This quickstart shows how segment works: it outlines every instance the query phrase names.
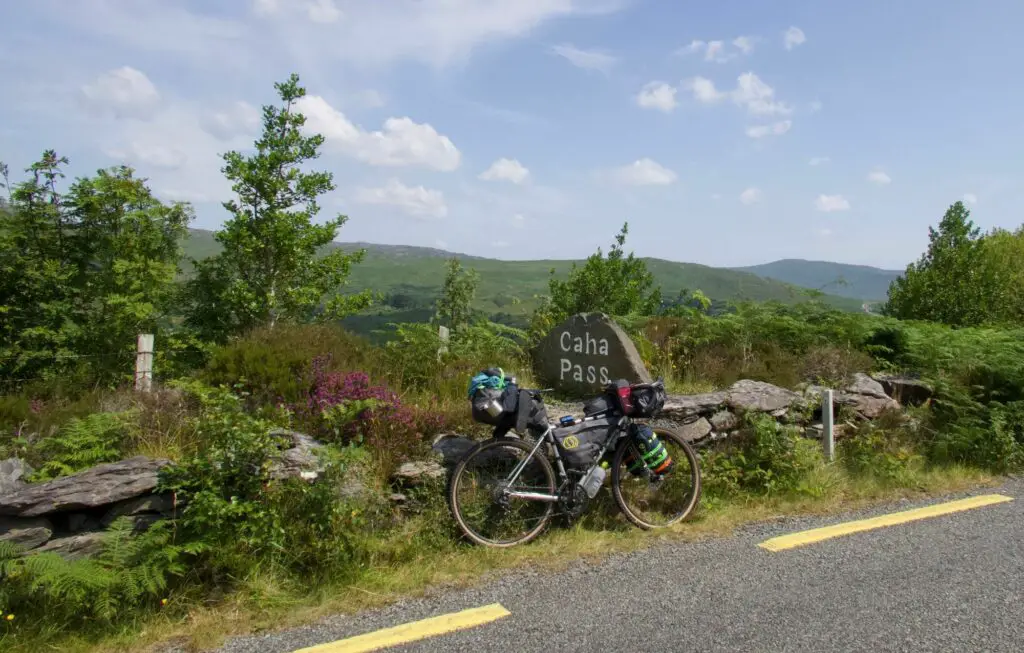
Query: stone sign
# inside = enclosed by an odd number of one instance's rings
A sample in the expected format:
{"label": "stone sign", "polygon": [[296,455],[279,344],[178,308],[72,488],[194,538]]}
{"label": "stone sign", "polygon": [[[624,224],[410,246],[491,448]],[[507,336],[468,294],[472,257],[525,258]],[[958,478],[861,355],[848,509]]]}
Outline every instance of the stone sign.
{"label": "stone sign", "polygon": [[573,316],[555,328],[541,340],[534,352],[536,366],[544,383],[570,395],[584,396],[599,392],[607,383],[619,379],[625,379],[630,382],[650,382],[651,378],[629,336],[606,315],[599,313],[586,313]]}

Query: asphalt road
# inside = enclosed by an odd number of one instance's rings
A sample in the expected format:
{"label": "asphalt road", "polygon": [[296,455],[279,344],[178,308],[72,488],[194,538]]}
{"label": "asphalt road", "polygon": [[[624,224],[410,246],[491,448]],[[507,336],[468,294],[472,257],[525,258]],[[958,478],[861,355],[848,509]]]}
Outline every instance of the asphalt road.
{"label": "asphalt road", "polygon": [[[1024,651],[1024,481],[1017,479],[998,489],[987,489],[929,501],[909,502],[828,518],[801,518],[751,526],[728,538],[663,546],[643,552],[615,556],[596,566],[579,565],[558,575],[518,572],[478,588],[403,603],[352,617],[336,617],[293,631],[232,640],[221,652],[281,653],[447,613],[500,602],[512,615],[474,628],[388,649],[405,652],[444,652],[697,651],[913,651]],[[851,535],[783,551],[769,552],[756,545],[769,537],[971,495],[997,492],[1014,497],[1014,501]]]}

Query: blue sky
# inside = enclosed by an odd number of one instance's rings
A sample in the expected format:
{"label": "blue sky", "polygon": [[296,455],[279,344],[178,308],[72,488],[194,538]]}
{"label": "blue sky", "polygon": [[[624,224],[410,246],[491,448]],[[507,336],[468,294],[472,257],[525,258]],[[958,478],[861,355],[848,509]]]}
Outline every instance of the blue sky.
{"label": "blue sky", "polygon": [[231,194],[219,171],[222,151],[247,148],[258,132],[258,107],[275,100],[272,84],[298,71],[309,94],[301,109],[327,142],[318,166],[333,171],[338,189],[322,202],[324,211],[349,215],[339,240],[434,246],[471,254],[510,259],[581,257],[609,244],[624,220],[630,223],[628,246],[640,255],[729,267],[797,257],[901,268],[925,249],[928,229],[952,202],[965,198],[981,228],[1018,226],[1024,201],[1024,84],[1019,83],[1024,5],[1018,0],[717,1],[641,0],[27,0],[5,8],[0,40],[5,99],[0,105],[0,158],[20,172],[50,146],[71,158],[71,177],[125,161],[136,167],[161,197],[194,202],[197,227],[214,228],[227,216],[218,203]]}

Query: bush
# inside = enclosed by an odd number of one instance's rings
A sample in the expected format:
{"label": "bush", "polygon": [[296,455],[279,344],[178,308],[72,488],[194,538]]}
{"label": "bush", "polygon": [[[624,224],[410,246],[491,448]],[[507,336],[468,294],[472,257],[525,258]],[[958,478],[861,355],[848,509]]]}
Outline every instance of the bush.
{"label": "bush", "polygon": [[709,493],[720,496],[744,492],[764,494],[813,493],[817,490],[809,484],[810,474],[822,466],[823,459],[816,443],[801,436],[797,427],[780,425],[773,417],[762,414],[748,414],[745,418],[745,426],[738,440],[713,453],[705,459],[703,472]]}
{"label": "bush", "polygon": [[129,415],[121,413],[95,413],[82,418],[73,418],[56,436],[40,440],[33,457],[44,461],[41,467],[31,477],[31,481],[44,481],[71,474],[103,463],[114,462],[122,459],[123,445]]}
{"label": "bush", "polygon": [[367,341],[338,327],[330,325],[279,325],[273,329],[265,328],[254,330],[246,336],[215,350],[207,366],[200,374],[200,378],[209,385],[223,385],[248,395],[251,406],[296,402],[305,397],[312,381],[309,375],[313,360],[328,354],[333,370],[348,371],[374,368],[374,350]]}
{"label": "bush", "polygon": [[837,457],[850,473],[877,478],[884,482],[901,485],[911,481],[913,471],[922,467],[926,459],[920,452],[920,441],[901,414],[888,413],[876,422],[865,422],[850,436],[840,440],[837,445]]}

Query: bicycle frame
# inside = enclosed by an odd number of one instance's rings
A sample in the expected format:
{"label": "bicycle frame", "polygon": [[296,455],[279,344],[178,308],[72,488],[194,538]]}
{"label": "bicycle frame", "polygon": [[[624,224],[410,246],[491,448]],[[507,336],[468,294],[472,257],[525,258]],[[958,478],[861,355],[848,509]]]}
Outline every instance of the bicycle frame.
{"label": "bicycle frame", "polygon": [[[555,460],[558,473],[563,486],[568,480],[568,475],[553,434],[555,429],[550,423],[547,429],[537,442],[527,457],[517,464],[506,480],[506,488],[512,485],[545,442],[551,443]],[[504,492],[507,497],[544,502],[558,502],[562,496],[558,493],[550,494],[515,491],[506,489]],[[616,445],[628,431],[629,418],[623,415],[616,426],[618,434],[603,445],[596,459],[595,465],[599,465],[601,460],[612,445]],[[593,421],[603,418],[604,416],[583,417],[582,422]]]}

